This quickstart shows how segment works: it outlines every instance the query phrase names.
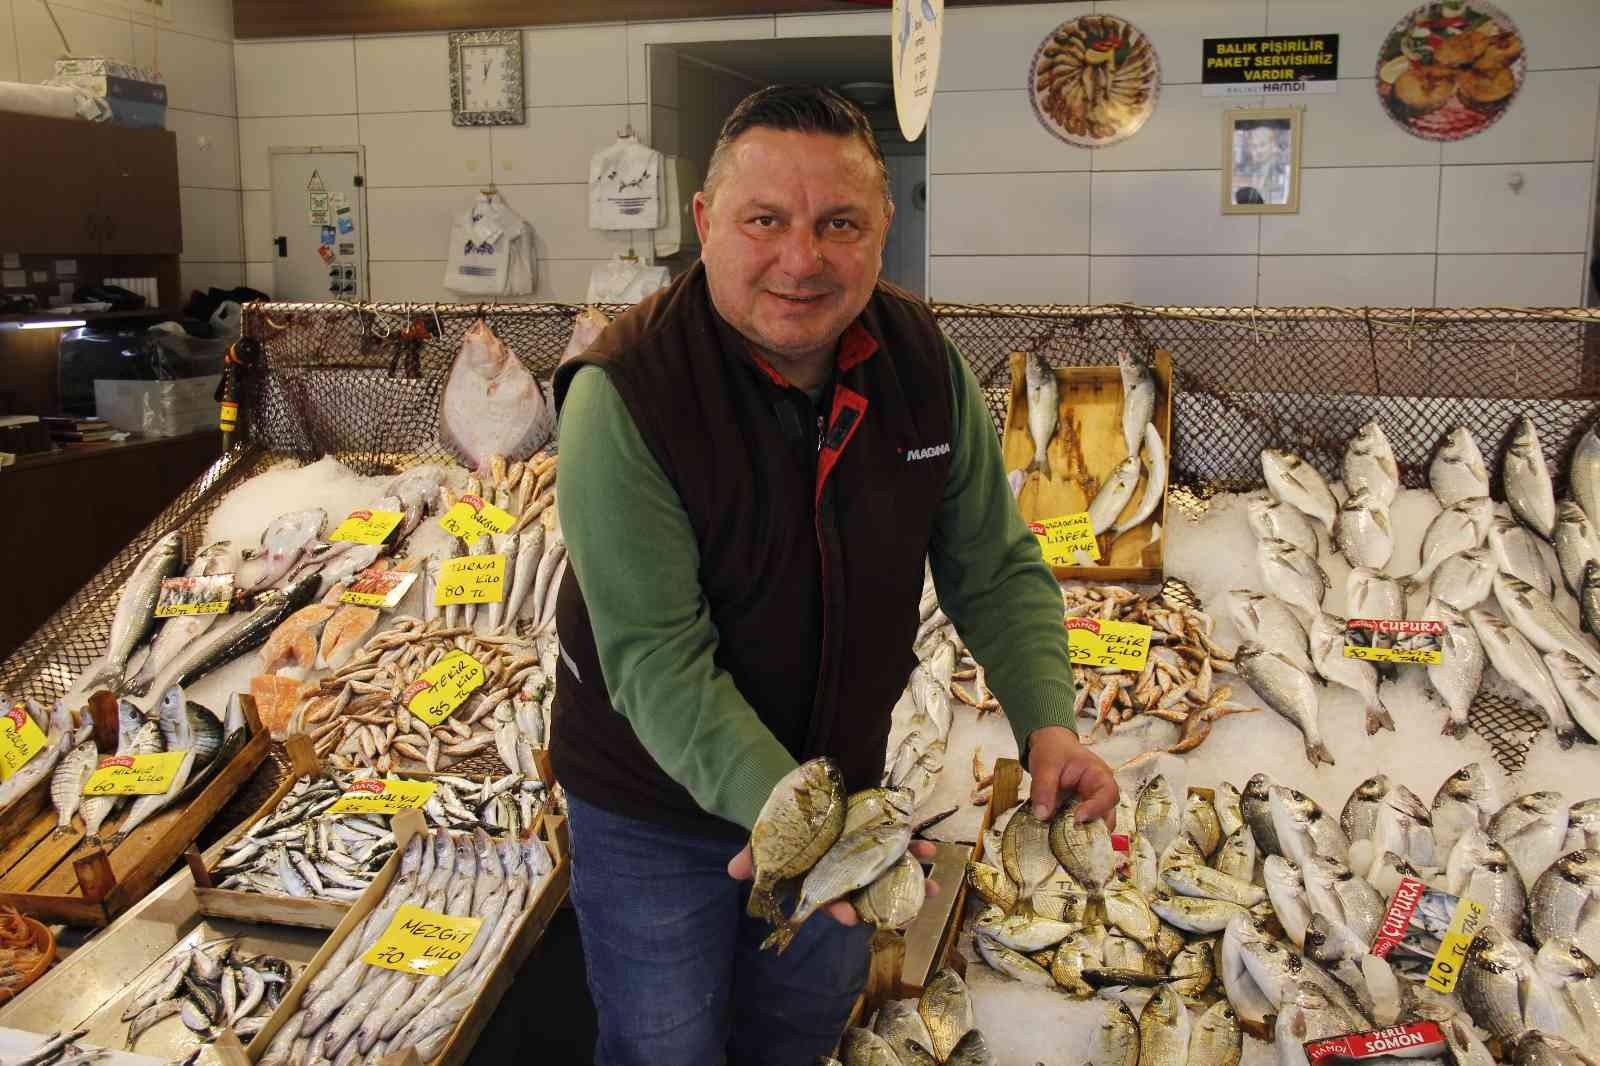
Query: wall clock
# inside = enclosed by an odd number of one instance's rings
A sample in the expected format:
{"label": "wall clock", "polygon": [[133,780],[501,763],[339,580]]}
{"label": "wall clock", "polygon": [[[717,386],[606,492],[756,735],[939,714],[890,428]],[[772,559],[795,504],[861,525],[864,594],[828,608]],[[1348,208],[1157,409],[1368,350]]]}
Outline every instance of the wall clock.
{"label": "wall clock", "polygon": [[520,30],[455,31],[449,34],[451,111],[453,124],[457,126],[520,125],[525,123],[522,35]]}

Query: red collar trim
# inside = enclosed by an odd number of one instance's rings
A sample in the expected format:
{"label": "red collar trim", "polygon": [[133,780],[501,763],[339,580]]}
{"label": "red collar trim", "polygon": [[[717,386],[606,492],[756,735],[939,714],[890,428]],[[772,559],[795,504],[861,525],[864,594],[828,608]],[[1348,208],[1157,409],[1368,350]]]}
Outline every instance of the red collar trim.
{"label": "red collar trim", "polygon": [[[839,372],[845,372],[863,363],[878,351],[878,343],[859,321],[853,321],[839,338],[836,367]],[[791,383],[762,356],[753,344],[746,342],[746,348],[754,364],[778,387],[788,387]]]}

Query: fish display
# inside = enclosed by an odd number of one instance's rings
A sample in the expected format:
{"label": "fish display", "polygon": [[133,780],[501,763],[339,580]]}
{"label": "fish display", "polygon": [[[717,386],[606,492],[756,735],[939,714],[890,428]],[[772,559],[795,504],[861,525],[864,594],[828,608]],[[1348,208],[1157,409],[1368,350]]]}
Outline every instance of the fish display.
{"label": "fish display", "polygon": [[107,645],[103,658],[78,684],[85,689],[104,684],[114,689],[121,687],[129,658],[156,624],[155,613],[162,581],[179,573],[182,562],[182,537],[174,532],[163,537],[138,561],[122,588],[111,622]]}
{"label": "fish display", "polygon": [[540,384],[523,365],[519,356],[499,338],[482,318],[466,331],[441,393],[438,417],[440,443],[469,469],[487,470],[491,457],[500,456],[510,461],[526,460],[549,441],[555,430],[555,415]]}
{"label": "fish display", "polygon": [[997,1066],[978,1025],[972,996],[961,976],[953,969],[941,969],[930,978],[917,1001],[890,1001],[878,1009],[869,1026],[847,1027],[840,1041],[838,1062],[843,1066],[899,1066],[905,1062],[943,1066]]}
{"label": "fish display", "polygon": [[174,1017],[201,1042],[209,1042],[227,1028],[246,1041],[260,1031],[294,980],[294,968],[289,962],[272,956],[241,953],[233,936],[203,941],[196,933],[157,961],[132,989],[120,1019],[128,1025],[126,1049],[132,1052],[147,1032]]}

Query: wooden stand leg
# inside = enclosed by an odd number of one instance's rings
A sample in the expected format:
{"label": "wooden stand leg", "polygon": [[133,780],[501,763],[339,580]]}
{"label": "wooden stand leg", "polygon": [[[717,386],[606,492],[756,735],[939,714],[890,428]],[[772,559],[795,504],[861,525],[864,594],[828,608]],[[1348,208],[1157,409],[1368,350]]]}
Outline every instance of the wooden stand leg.
{"label": "wooden stand leg", "polygon": [[89,902],[97,903],[105,899],[116,885],[116,878],[105,851],[97,848],[74,862],[74,868],[79,884],[83,899]]}

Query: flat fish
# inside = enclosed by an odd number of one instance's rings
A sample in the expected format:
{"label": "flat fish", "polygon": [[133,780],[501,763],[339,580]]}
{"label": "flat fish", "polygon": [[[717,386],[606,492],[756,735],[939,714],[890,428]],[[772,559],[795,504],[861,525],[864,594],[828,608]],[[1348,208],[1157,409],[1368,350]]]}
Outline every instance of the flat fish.
{"label": "flat fish", "polygon": [[263,532],[260,553],[245,560],[236,572],[235,589],[246,593],[258,591],[274,585],[288,574],[304,553],[321,535],[328,517],[322,509],[309,509],[289,513],[275,518]]}
{"label": "flat fish", "polygon": [[555,431],[555,420],[542,388],[515,353],[498,338],[482,318],[466,331],[441,393],[439,413],[439,442],[470,469],[486,468],[492,456],[501,456],[508,462],[524,460],[546,444]]}
{"label": "flat fish", "polygon": [[1463,426],[1458,426],[1449,433],[1429,468],[1429,486],[1443,508],[1448,508],[1465,499],[1488,496],[1490,488],[1489,476],[1482,454],[1470,432]]}
{"label": "flat fish", "polygon": [[1321,474],[1299,457],[1291,453],[1267,448],[1261,454],[1263,474],[1269,488],[1277,499],[1287,503],[1320,522],[1329,533],[1333,533],[1337,509],[1335,498]]}
{"label": "flat fish", "polygon": [[1047,480],[1050,476],[1048,446],[1055,433],[1059,416],[1059,385],[1054,371],[1040,354],[1034,353],[1025,359],[1024,372],[1029,432],[1034,445],[1034,453],[1027,472],[1038,471]]}
{"label": "flat fish", "polygon": [[1392,447],[1380,424],[1374,419],[1363,425],[1354,437],[1348,442],[1343,458],[1343,477],[1347,491],[1353,496],[1365,492],[1381,507],[1387,509],[1393,502],[1399,490],[1399,470]]}
{"label": "flat fish", "polygon": [[348,604],[342,606],[327,622],[323,630],[316,663],[318,668],[337,670],[352,658],[378,621],[380,614],[378,609]]}
{"label": "flat fish", "polygon": [[1531,419],[1523,415],[1518,421],[1502,469],[1502,486],[1507,500],[1518,519],[1548,541],[1552,536],[1556,518],[1555,502],[1551,477],[1535,427]]}

